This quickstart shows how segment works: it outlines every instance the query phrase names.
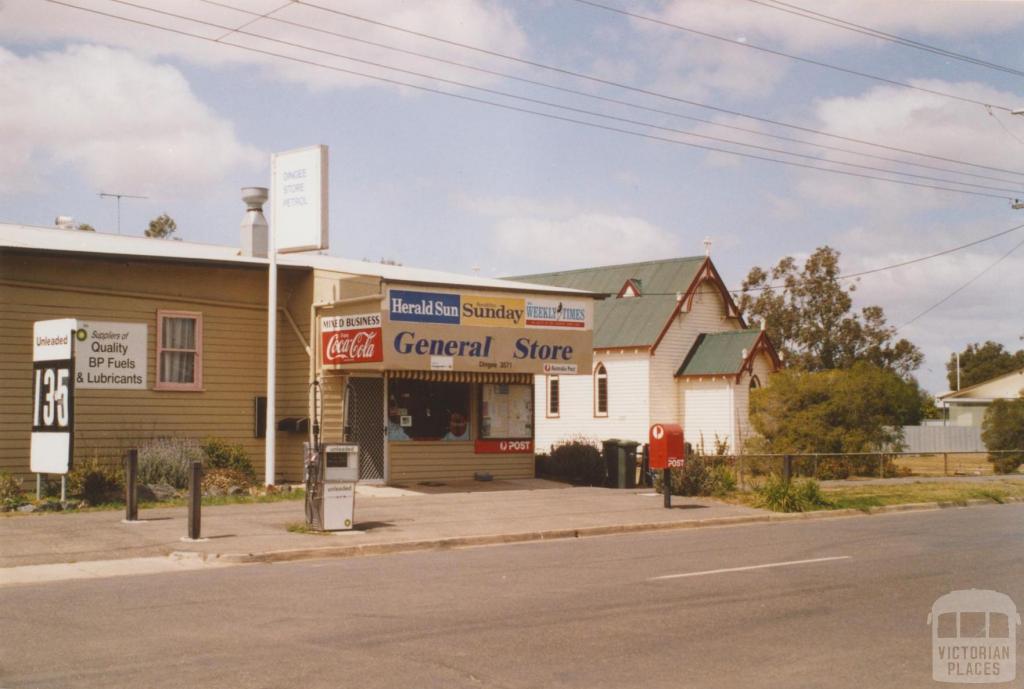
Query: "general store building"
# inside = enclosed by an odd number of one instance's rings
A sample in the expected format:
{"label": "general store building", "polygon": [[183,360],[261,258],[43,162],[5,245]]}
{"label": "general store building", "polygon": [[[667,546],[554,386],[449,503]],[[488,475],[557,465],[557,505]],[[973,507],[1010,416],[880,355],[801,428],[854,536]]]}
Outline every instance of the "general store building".
{"label": "general store building", "polygon": [[[321,421],[323,443],[352,440],[361,444],[361,479],[393,483],[466,478],[485,472],[498,479],[534,476],[533,375],[552,369],[567,377],[591,372],[594,294],[561,286],[537,285],[357,261],[316,254],[288,254],[278,258],[275,481],[302,481],[304,443],[310,440],[311,419]],[[116,461],[126,449],[160,437],[219,437],[242,446],[262,474],[266,425],[267,259],[222,246],[10,224],[0,226],[0,468],[27,479],[32,409],[32,325],[39,320],[74,317],[88,336],[77,348],[75,403],[75,460]]]}

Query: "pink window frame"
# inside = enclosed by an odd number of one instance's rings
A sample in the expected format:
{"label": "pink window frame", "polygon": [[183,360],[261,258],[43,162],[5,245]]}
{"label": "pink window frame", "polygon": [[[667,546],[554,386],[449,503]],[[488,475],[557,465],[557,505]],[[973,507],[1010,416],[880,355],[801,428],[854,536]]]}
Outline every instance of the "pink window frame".
{"label": "pink window frame", "polygon": [[[545,377],[546,387],[545,414],[545,418],[560,418],[561,402],[561,385],[559,375],[551,375]],[[551,382],[557,383],[558,395],[558,411],[552,413],[551,410]]]}
{"label": "pink window frame", "polygon": [[[156,379],[154,389],[159,390],[190,391],[203,391],[203,317],[201,312],[195,312],[164,310],[157,310]],[[165,351],[176,351],[195,352],[194,380],[192,383],[174,383],[161,381],[161,354]],[[164,318],[189,318],[196,321],[196,350],[190,350],[163,348],[163,322]]]}
{"label": "pink window frame", "polygon": [[[594,370],[594,381],[593,414],[594,418],[604,418],[608,417],[609,396],[608,383],[608,375],[606,366],[599,361]],[[600,384],[602,380],[604,381],[605,393],[605,408],[602,412],[599,408]]]}

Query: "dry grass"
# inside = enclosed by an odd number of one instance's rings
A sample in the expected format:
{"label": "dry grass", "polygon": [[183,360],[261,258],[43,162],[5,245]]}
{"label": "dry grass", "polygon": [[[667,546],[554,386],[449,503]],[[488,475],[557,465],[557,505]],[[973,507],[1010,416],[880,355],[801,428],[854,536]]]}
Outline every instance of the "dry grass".
{"label": "dry grass", "polygon": [[896,466],[908,469],[915,476],[943,476],[948,467],[948,475],[954,476],[961,475],[973,476],[978,475],[989,475],[994,474],[992,464],[987,460],[988,455],[984,453],[974,453],[970,454],[949,454],[945,456],[941,454],[902,456],[894,459]]}

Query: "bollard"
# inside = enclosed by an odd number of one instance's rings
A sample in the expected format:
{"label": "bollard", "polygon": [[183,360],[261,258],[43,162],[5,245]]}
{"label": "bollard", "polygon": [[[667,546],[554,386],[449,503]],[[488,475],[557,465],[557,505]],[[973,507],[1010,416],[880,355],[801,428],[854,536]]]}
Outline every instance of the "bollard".
{"label": "bollard", "polygon": [[125,521],[130,522],[138,521],[138,493],[137,489],[138,467],[138,450],[134,448],[129,450],[125,460],[125,488],[126,512]]}
{"label": "bollard", "polygon": [[792,474],[792,455],[786,455],[783,457],[782,472],[782,478],[784,482],[788,484],[791,480]]}
{"label": "bollard", "polygon": [[198,461],[192,461],[189,486],[188,525],[188,538],[191,540],[199,540],[201,532],[201,501],[202,489],[201,485],[202,471],[202,464]]}

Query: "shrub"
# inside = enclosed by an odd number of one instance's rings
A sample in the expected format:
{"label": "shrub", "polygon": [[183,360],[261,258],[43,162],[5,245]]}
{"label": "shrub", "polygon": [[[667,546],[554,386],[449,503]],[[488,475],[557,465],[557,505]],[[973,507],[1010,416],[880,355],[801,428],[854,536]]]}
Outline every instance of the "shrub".
{"label": "shrub", "polygon": [[605,463],[600,452],[591,441],[583,439],[573,439],[554,446],[550,454],[542,464],[546,465],[543,469],[544,473],[549,477],[584,485],[604,485],[607,477]]}
{"label": "shrub", "polygon": [[139,448],[138,483],[143,484],[155,484],[166,483],[178,489],[184,489],[188,487],[191,463],[195,461],[203,461],[205,456],[198,442],[193,439],[171,438],[159,438],[148,442]]}
{"label": "shrub", "polygon": [[78,497],[92,504],[99,504],[116,501],[123,498],[124,488],[124,476],[122,467],[101,463],[96,456],[75,464],[67,477],[67,491],[69,495]]}
{"label": "shrub", "polygon": [[202,494],[207,495],[227,495],[231,493],[231,489],[235,487],[246,490],[254,484],[246,474],[235,469],[223,468],[213,468],[203,474],[202,481]]}
{"label": "shrub", "polygon": [[[736,476],[724,460],[712,458],[697,457],[688,459],[683,469],[670,469],[672,495],[685,496],[709,496],[722,497],[735,491],[737,484]],[[662,475],[660,471],[655,474],[655,489],[660,492],[662,488]]]}
{"label": "shrub", "polygon": [[16,508],[26,502],[21,489],[21,480],[6,472],[0,472],[0,510]]}
{"label": "shrub", "polygon": [[795,480],[787,482],[774,475],[769,475],[767,479],[755,489],[755,506],[778,512],[803,512],[827,506],[828,502],[821,492],[819,483],[813,479]]}
{"label": "shrub", "polygon": [[[982,438],[989,451],[1001,451],[997,454],[990,454],[989,459],[996,473],[1014,473],[1024,461],[1024,396],[1014,400],[996,400],[987,409],[984,416],[982,428]],[[1011,452],[1016,450],[1021,452]]]}
{"label": "shrub", "polygon": [[206,467],[212,469],[232,469],[245,476],[249,482],[256,482],[256,473],[242,445],[238,444],[230,444],[221,438],[209,437],[203,441],[201,448],[207,459]]}

